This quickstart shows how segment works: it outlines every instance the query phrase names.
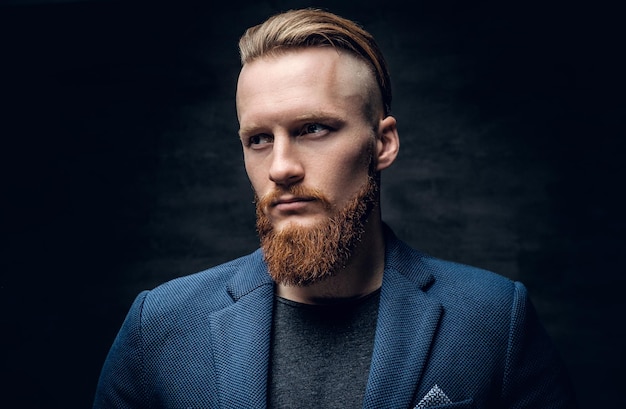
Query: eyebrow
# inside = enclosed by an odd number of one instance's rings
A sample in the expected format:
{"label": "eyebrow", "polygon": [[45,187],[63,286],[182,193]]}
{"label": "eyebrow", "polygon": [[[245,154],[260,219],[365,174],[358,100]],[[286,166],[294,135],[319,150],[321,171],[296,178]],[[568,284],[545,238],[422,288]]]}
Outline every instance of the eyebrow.
{"label": "eyebrow", "polygon": [[340,117],[334,113],[323,111],[320,111],[301,115],[295,117],[294,120],[295,122],[318,121],[343,121]]}

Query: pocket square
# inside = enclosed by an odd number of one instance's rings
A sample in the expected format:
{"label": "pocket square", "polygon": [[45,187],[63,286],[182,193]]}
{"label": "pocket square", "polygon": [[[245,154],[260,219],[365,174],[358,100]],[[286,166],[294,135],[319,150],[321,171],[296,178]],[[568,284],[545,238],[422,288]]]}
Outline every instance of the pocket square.
{"label": "pocket square", "polygon": [[452,402],[439,386],[435,384],[431,389],[419,402],[414,409],[420,409],[433,407],[439,405],[452,403]]}

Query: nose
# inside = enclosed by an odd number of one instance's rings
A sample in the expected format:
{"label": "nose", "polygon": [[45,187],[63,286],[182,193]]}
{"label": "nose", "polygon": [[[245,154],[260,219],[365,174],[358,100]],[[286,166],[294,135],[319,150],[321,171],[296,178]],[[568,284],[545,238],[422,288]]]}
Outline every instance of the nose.
{"label": "nose", "polygon": [[269,179],[278,185],[285,186],[289,186],[299,182],[304,178],[304,169],[297,147],[294,142],[290,137],[286,136],[282,138],[275,136],[275,138],[272,149],[270,170],[269,173]]}

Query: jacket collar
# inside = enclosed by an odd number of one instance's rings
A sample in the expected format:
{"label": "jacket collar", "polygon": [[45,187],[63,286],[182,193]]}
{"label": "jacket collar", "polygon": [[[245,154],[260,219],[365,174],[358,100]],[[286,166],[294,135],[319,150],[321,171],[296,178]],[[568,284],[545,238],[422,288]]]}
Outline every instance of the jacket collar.
{"label": "jacket collar", "polygon": [[271,331],[274,285],[263,262],[261,251],[259,250],[241,260],[236,273],[227,284],[227,290],[235,303],[211,315],[210,322],[213,353],[221,405],[224,408],[239,408],[243,407],[264,408],[267,403],[267,384]]}
{"label": "jacket collar", "polygon": [[[386,227],[385,267],[371,367],[364,402],[364,408],[396,407],[409,407],[422,374],[442,310],[441,305],[427,295],[426,291],[434,280],[432,275],[422,267],[421,255],[396,238],[390,229]],[[270,347],[274,286],[263,261],[261,251],[257,251],[249,256],[243,258],[237,272],[227,285],[227,291],[235,302],[230,306],[213,314],[210,320],[213,351],[221,403],[223,408],[248,407],[264,408],[267,403],[267,382]]]}
{"label": "jacket collar", "polygon": [[387,227],[386,232],[386,257],[377,326],[369,377],[364,400],[363,408],[400,407],[409,407],[424,369],[432,342],[442,313],[442,307],[438,302],[427,295],[426,291],[434,281],[433,276],[422,267],[422,255],[398,240]]}

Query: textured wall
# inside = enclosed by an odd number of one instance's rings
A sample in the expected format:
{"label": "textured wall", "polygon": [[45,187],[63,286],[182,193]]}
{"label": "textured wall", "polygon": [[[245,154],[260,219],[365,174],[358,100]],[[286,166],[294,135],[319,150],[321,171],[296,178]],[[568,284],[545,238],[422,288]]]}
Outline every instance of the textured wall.
{"label": "textured wall", "polygon": [[[215,7],[192,1],[128,2],[95,1],[24,5],[0,7],[2,114],[2,240],[0,298],[2,310],[2,400],[14,400],[21,407],[77,408],[89,406],[102,361],[134,296],[141,290],[247,253],[256,248],[252,195],[243,167],[234,108],[234,91],[239,65],[235,42],[243,30],[279,10],[311,4],[306,2],[268,1],[229,2]],[[616,53],[619,40],[616,14],[597,5],[592,10],[564,2],[525,2],[513,5],[502,2],[413,2],[411,8],[399,1],[328,2],[313,3],[359,21],[377,37],[391,67],[394,92],[393,112],[398,120],[402,147],[397,163],[383,175],[383,216],[402,239],[432,255],[484,267],[525,283],[570,369],[584,406],[616,408],[626,405],[621,389],[624,360],[624,276],[623,155],[622,67]]]}

